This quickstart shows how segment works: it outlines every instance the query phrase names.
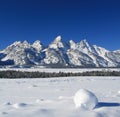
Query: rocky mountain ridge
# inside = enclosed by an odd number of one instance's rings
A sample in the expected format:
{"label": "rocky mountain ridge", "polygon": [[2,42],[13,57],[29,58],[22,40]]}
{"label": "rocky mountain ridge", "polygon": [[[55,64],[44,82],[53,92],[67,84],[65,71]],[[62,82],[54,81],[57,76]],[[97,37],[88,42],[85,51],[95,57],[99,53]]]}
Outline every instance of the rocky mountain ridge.
{"label": "rocky mountain ridge", "polygon": [[80,42],[76,43],[72,40],[69,41],[69,43],[67,43],[63,41],[61,36],[59,36],[55,38],[54,41],[49,44],[48,47],[46,47],[38,40],[31,44],[29,42],[25,41],[24,42],[18,41],[15,42],[0,52],[0,66],[3,67],[37,67],[41,66],[48,67],[91,67],[120,67],[120,50],[112,51],[107,50],[104,48],[100,47],[96,45],[91,45],[86,41],[88,40],[81,40]]}

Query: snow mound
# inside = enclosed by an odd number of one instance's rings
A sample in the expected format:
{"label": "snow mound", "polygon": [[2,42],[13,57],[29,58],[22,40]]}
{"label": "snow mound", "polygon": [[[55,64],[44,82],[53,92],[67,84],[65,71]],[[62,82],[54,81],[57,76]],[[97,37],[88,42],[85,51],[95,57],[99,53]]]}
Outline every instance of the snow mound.
{"label": "snow mound", "polygon": [[11,105],[13,105],[9,102],[6,102],[2,105],[8,105],[6,106]]}
{"label": "snow mound", "polygon": [[22,108],[27,106],[27,104],[25,103],[17,103],[13,104],[13,107],[16,108]]}
{"label": "snow mound", "polygon": [[75,94],[74,99],[73,97],[76,108],[87,109],[85,110],[90,110],[94,109],[97,104],[98,104],[98,100],[96,96],[91,92],[85,89],[82,89],[78,90]]}
{"label": "snow mound", "polygon": [[118,94],[120,94],[120,90],[119,89]]}

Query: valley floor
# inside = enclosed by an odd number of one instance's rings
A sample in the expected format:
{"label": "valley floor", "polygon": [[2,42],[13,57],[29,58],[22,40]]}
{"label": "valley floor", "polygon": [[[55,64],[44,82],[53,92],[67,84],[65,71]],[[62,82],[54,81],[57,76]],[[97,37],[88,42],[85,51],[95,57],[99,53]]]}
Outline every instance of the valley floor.
{"label": "valley floor", "polygon": [[[62,78],[36,79],[0,79],[0,117],[120,117],[120,77],[66,77]],[[99,102],[98,103],[97,107],[91,110],[87,110],[75,108],[75,105],[73,101],[74,94],[81,88],[83,88],[93,92],[97,97]]]}
{"label": "valley floor", "polygon": [[46,68],[42,67],[44,68],[0,68],[0,71],[5,71],[9,70],[14,71],[21,71],[25,72],[23,71],[28,72],[37,72],[35,71],[42,72],[53,73],[53,72],[57,73],[62,72],[66,73],[70,72],[75,73],[79,73],[80,71],[80,73],[84,72],[99,71],[107,71],[105,72],[110,71],[120,71],[120,68]]}

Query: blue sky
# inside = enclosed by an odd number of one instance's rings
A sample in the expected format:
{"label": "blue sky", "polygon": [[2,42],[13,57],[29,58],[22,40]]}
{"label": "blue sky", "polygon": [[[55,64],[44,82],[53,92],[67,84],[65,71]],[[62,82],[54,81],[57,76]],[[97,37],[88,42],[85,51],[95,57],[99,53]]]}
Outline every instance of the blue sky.
{"label": "blue sky", "polygon": [[119,0],[0,0],[0,49],[2,49],[6,47],[15,41],[19,40],[24,41],[22,40],[27,40],[31,43],[32,43],[36,40],[40,40],[43,44],[47,45],[52,41],[53,41],[56,36],[61,35],[62,35],[64,41],[68,41],[68,40],[72,39],[76,42],[80,42],[79,41],[86,38],[91,44],[95,44],[103,47],[110,50],[115,50],[120,49],[120,4]]}

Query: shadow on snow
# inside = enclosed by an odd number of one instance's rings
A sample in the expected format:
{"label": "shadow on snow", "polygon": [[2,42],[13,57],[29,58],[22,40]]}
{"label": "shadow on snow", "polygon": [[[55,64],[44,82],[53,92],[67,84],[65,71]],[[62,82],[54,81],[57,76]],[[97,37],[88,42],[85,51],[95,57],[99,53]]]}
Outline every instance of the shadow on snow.
{"label": "shadow on snow", "polygon": [[120,103],[112,102],[99,102],[97,106],[97,108],[104,107],[116,107],[120,106]]}

